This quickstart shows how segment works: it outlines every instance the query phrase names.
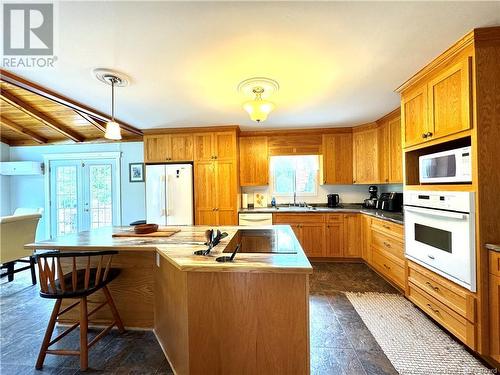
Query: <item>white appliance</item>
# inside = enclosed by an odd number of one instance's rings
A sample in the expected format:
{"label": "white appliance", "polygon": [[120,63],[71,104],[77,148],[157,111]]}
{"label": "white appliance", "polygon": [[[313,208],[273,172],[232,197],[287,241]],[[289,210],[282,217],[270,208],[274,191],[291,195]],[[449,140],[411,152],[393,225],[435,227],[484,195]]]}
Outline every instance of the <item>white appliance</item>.
{"label": "white appliance", "polygon": [[471,169],[471,146],[461,148],[420,156],[419,159],[420,183],[447,183],[470,182],[472,181]]}
{"label": "white appliance", "polygon": [[193,172],[191,164],[163,164],[159,165],[146,165],[146,219],[147,223],[153,223],[161,225],[193,225]]}
{"label": "white appliance", "polygon": [[239,225],[242,226],[253,226],[272,225],[272,213],[240,213],[239,216]]}
{"label": "white appliance", "polygon": [[406,257],[417,263],[472,291],[476,291],[475,225],[474,210],[474,192],[416,191],[404,191],[405,233],[405,253]]}

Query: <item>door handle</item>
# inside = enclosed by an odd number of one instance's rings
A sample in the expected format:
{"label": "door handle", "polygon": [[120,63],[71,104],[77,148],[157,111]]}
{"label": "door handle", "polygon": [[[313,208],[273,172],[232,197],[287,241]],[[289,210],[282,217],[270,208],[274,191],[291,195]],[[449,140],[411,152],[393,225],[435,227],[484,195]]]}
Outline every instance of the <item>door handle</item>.
{"label": "door handle", "polygon": [[426,282],[426,286],[427,285],[432,289],[436,291],[439,291],[439,287],[435,286],[433,286],[430,282]]}
{"label": "door handle", "polygon": [[438,216],[457,219],[462,220],[467,219],[467,218],[469,214],[460,213],[456,212],[452,212],[435,209],[428,208],[424,208],[409,206],[405,206],[405,211],[408,212],[416,213],[434,216]]}

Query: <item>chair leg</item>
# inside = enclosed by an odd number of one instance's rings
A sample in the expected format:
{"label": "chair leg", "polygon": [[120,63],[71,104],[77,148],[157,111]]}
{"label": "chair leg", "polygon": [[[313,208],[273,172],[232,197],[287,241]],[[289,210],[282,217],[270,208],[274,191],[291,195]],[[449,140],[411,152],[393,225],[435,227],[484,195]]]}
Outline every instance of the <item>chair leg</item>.
{"label": "chair leg", "polygon": [[88,324],[87,301],[87,297],[82,297],[80,301],[80,370],[85,372],[88,368],[88,343],[87,338]]}
{"label": "chair leg", "polygon": [[120,333],[126,332],[125,331],[124,326],[121,319],[117,309],[112,298],[111,294],[108,289],[107,286],[103,286],[103,291],[106,297],[107,301],[109,305],[117,327]]}
{"label": "chair leg", "polygon": [[49,346],[56,321],[60,308],[62,299],[57,299],[54,306],[47,328],[45,334],[36,364],[36,369],[42,369],[47,350]]}
{"label": "chair leg", "polygon": [[15,262],[8,262],[6,265],[7,270],[8,282],[12,282],[14,279],[14,268]]}
{"label": "chair leg", "polygon": [[36,279],[35,266],[35,258],[32,256],[29,257],[32,282],[33,285],[36,285],[37,281]]}

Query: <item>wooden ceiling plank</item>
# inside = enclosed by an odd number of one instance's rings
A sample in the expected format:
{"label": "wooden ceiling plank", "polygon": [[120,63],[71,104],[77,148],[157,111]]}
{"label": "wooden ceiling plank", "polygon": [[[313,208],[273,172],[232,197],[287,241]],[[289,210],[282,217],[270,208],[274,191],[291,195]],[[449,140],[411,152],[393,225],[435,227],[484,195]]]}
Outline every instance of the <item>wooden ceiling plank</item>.
{"label": "wooden ceiling plank", "polygon": [[[110,117],[103,113],[92,108],[56,93],[46,88],[29,81],[17,76],[14,74],[3,69],[0,69],[1,80],[15,86],[26,90],[79,112],[85,113],[90,116],[104,122],[111,121]],[[124,130],[137,135],[143,135],[143,131],[117,119],[116,120]]]}
{"label": "wooden ceiling plank", "polygon": [[4,126],[13,131],[26,136],[30,138],[36,142],[41,144],[45,144],[49,141],[47,139],[21,126],[15,123],[14,122],[3,117],[0,117],[0,123]]}
{"label": "wooden ceiling plank", "polygon": [[11,94],[5,90],[2,90],[1,94],[0,92],[1,99],[10,104],[34,118],[42,122],[49,127],[57,131],[62,134],[66,137],[76,142],[83,142],[85,139],[81,136],[75,132],[63,125],[58,123],[53,119],[29,105],[23,101]]}
{"label": "wooden ceiling plank", "polygon": [[104,133],[105,131],[105,126],[104,126],[93,118],[87,114],[82,112],[76,111],[75,111],[76,113],[86,120],[92,125],[102,132]]}
{"label": "wooden ceiling plank", "polygon": [[6,138],[2,135],[0,133],[0,142],[4,143],[10,146],[12,145],[13,141]]}

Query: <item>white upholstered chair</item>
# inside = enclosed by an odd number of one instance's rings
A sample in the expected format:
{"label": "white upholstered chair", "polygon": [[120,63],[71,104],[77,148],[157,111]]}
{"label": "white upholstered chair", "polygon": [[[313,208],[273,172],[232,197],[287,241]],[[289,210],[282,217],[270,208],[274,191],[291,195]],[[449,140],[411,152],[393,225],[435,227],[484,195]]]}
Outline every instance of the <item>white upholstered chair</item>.
{"label": "white upholstered chair", "polygon": [[[24,245],[30,243],[34,242],[37,226],[41,216],[40,212],[31,214],[6,216],[0,218],[0,258],[1,268],[6,268],[7,272],[2,274],[2,276],[8,276],[8,280],[12,281],[14,277],[14,273],[30,268],[31,270],[33,284],[36,284],[36,277],[34,267],[34,261],[31,250],[24,249]],[[14,265],[17,261],[30,263],[29,266],[23,267],[14,271]],[[29,260],[21,259],[29,256]]]}

